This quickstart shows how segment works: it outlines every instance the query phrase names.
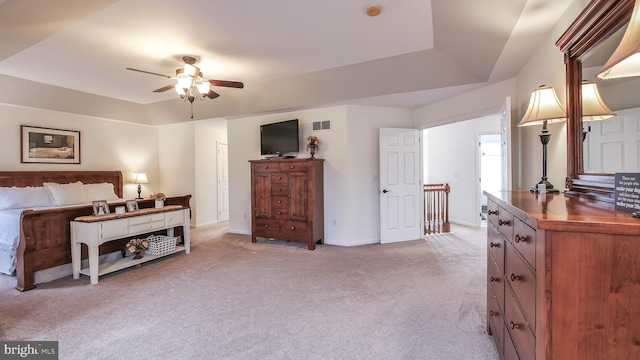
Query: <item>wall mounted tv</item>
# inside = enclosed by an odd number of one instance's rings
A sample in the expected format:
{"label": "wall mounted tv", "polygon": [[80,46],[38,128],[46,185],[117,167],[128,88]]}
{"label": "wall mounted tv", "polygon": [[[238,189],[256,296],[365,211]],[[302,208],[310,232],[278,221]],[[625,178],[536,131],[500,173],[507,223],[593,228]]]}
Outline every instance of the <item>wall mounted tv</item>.
{"label": "wall mounted tv", "polygon": [[297,119],[267,124],[260,125],[261,155],[273,155],[282,156],[287,153],[299,153],[298,120]]}

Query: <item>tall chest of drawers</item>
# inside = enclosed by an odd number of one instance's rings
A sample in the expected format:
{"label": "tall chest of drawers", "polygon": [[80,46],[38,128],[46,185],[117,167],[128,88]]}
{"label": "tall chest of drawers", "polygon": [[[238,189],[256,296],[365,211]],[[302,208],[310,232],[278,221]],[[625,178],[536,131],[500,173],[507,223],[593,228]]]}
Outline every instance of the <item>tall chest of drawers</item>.
{"label": "tall chest of drawers", "polygon": [[301,242],[307,243],[309,250],[315,250],[315,243],[322,243],[324,238],[323,173],[323,159],[281,159],[251,160],[252,242],[256,242],[258,237]]}
{"label": "tall chest of drawers", "polygon": [[501,359],[640,359],[640,260],[640,222],[628,213],[616,211],[612,204],[589,201],[560,194],[534,194],[527,191],[515,191],[496,194],[485,193],[488,198],[487,253],[487,330],[493,335]]}

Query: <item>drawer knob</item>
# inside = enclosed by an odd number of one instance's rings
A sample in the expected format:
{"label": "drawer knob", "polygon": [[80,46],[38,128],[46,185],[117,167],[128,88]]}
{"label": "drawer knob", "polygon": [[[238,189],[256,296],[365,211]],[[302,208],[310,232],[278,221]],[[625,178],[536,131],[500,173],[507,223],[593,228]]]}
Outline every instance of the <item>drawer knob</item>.
{"label": "drawer knob", "polygon": [[282,201],[280,200],[278,200],[279,205]]}
{"label": "drawer knob", "polygon": [[269,169],[269,166],[265,166],[265,169]]}
{"label": "drawer knob", "polygon": [[514,329],[520,329],[521,325],[513,322],[514,321],[510,321],[509,323],[509,327],[513,330]]}
{"label": "drawer knob", "polygon": [[264,225],[266,229],[267,228],[270,226],[267,224]]}
{"label": "drawer knob", "polygon": [[498,210],[488,210],[488,215],[496,215],[498,214]]}
{"label": "drawer knob", "polygon": [[500,279],[492,276],[490,278],[490,282],[498,282],[499,280]]}
{"label": "drawer knob", "polygon": [[282,213],[280,211],[276,214],[281,215]]}
{"label": "drawer knob", "polygon": [[496,311],[491,310],[489,313],[490,316],[497,316],[500,314]]}
{"label": "drawer knob", "polygon": [[523,278],[521,276],[517,275],[516,275],[513,273],[511,273],[510,276],[511,281],[519,281]]}
{"label": "drawer knob", "polygon": [[292,165],[291,164],[290,169],[295,169],[295,167],[296,166]]}
{"label": "drawer knob", "polygon": [[293,226],[292,225],[291,230],[295,230],[295,226]]}
{"label": "drawer knob", "polygon": [[498,243],[490,242],[490,246],[491,248],[495,247],[499,247],[500,244]]}
{"label": "drawer knob", "polygon": [[516,243],[523,242],[523,243],[527,242],[527,237],[525,236],[521,236],[516,234],[515,237],[515,241]]}
{"label": "drawer knob", "polygon": [[499,220],[499,226],[505,225],[509,225],[510,223],[510,221],[508,220]]}

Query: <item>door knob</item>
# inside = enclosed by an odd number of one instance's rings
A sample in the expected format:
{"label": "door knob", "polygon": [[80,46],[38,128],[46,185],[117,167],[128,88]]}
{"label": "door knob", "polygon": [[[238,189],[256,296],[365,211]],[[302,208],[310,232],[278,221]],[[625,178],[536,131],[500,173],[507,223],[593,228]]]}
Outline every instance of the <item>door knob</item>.
{"label": "door knob", "polygon": [[382,192],[385,193],[390,192],[390,190],[385,189],[384,188]]}

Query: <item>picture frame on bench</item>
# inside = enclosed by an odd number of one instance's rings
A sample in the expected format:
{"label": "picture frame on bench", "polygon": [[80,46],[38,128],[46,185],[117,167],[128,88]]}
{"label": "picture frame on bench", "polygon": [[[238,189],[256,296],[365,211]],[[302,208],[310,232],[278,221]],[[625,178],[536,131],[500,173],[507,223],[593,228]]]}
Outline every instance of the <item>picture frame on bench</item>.
{"label": "picture frame on bench", "polygon": [[137,201],[133,200],[127,200],[126,203],[126,208],[127,212],[131,212],[139,210]]}
{"label": "picture frame on bench", "polygon": [[93,215],[96,216],[106,215],[110,213],[110,210],[106,200],[98,200],[96,201],[92,201],[93,209]]}

